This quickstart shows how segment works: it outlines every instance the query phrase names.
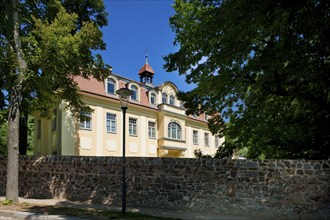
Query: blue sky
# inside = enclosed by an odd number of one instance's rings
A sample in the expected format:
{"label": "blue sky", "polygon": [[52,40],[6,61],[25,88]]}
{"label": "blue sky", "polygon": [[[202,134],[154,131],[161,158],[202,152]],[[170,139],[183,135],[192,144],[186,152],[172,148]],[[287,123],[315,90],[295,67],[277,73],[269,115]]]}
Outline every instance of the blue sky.
{"label": "blue sky", "polygon": [[148,62],[152,67],[155,72],[154,81],[155,86],[167,81],[171,81],[175,83],[180,90],[187,91],[193,88],[193,85],[188,85],[185,81],[185,76],[181,76],[176,72],[166,72],[163,67],[164,63],[163,56],[167,55],[178,50],[178,47],[173,45],[175,35],[172,31],[169,25],[169,18],[175,13],[171,5],[175,2],[171,0],[104,0],[108,14],[108,26],[102,29],[104,36],[103,38],[107,45],[106,50],[101,53],[105,62],[113,67],[113,73],[138,81],[138,72],[145,62],[145,51],[148,50]]}

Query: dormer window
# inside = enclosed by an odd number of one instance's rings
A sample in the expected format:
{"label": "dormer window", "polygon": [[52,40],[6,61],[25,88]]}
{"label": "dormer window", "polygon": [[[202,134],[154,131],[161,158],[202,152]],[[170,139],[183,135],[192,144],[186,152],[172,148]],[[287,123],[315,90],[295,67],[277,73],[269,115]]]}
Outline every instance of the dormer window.
{"label": "dormer window", "polygon": [[170,105],[174,105],[174,103],[175,99],[173,95],[171,95],[169,99],[169,103]]}
{"label": "dormer window", "polygon": [[166,93],[162,93],[162,103],[165,103],[166,105],[167,101],[167,94]]}
{"label": "dormer window", "polygon": [[131,99],[137,101],[138,101],[138,87],[134,85],[132,85],[131,87],[131,91],[134,93],[131,95]]}
{"label": "dormer window", "polygon": [[152,105],[156,105],[156,94],[155,93],[151,93],[150,98],[150,102]]}
{"label": "dormer window", "polygon": [[115,94],[116,86],[116,81],[112,78],[108,78],[107,81],[107,94]]}

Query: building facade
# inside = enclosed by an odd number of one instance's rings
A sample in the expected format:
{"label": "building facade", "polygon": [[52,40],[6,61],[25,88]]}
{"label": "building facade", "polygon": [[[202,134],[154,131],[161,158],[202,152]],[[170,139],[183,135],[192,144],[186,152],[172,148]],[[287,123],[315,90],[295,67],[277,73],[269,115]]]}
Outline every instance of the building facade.
{"label": "building facade", "polygon": [[177,98],[178,89],[174,83],[168,81],[159,86],[153,86],[154,72],[150,65],[146,62],[139,72],[140,82],[125,78],[115,74],[109,74],[108,78],[103,81],[98,81],[93,78],[85,79],[81,77],[75,77],[83,96],[83,101],[93,109],[93,113],[85,116],[83,120],[75,118],[66,107],[66,102],[61,102],[53,112],[53,118],[49,120],[35,117],[35,155],[52,155],[105,156],[122,156],[123,118],[119,99],[115,90],[126,87],[133,91],[126,114],[126,155],[142,157],[169,157],[194,158],[194,150],[200,150],[205,154],[213,155],[224,140],[211,134],[208,128],[206,115],[192,116],[186,116],[184,106]]}

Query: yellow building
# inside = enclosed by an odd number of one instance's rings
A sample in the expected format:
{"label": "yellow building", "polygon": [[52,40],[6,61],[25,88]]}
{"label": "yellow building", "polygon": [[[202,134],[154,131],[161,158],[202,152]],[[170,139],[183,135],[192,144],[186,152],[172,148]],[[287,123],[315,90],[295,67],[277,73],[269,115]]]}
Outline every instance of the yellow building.
{"label": "yellow building", "polygon": [[205,154],[213,155],[221,144],[223,140],[211,134],[207,125],[207,119],[206,115],[192,116],[187,116],[182,104],[176,97],[178,89],[172,82],[165,82],[159,86],[154,86],[152,82],[154,76],[154,72],[150,65],[146,62],[139,72],[140,82],[125,78],[111,73],[105,81],[98,81],[94,78],[86,79],[77,76],[76,80],[83,96],[83,101],[91,107],[94,111],[83,121],[73,117],[71,112],[65,108],[67,103],[63,102],[53,111],[54,116],[52,120],[35,117],[35,155],[52,155],[107,156],[122,156],[122,150],[123,120],[119,98],[115,92],[121,88],[126,87],[133,91],[126,114],[126,155],[142,157],[174,157],[193,158],[195,150],[199,149]]}

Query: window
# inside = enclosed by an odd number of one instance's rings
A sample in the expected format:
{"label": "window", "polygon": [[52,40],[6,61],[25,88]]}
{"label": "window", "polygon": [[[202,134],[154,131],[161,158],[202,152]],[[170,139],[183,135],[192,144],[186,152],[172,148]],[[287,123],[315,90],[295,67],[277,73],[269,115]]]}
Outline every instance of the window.
{"label": "window", "polygon": [[170,122],[168,126],[168,137],[172,139],[182,140],[181,139],[181,128],[179,124],[174,122]]}
{"label": "window", "polygon": [[53,111],[52,126],[52,131],[55,131],[56,129],[57,114],[57,110],[55,108]]}
{"label": "window", "polygon": [[204,133],[204,144],[205,146],[209,146],[209,134],[208,133]]}
{"label": "window", "polygon": [[80,123],[80,128],[83,129],[91,130],[92,128],[91,118],[91,114],[89,113],[83,113],[81,114]]}
{"label": "window", "polygon": [[166,93],[162,93],[162,103],[167,103],[167,94]]}
{"label": "window", "polygon": [[148,122],[148,132],[149,138],[156,138],[156,125],[155,127],[156,123],[154,122]]}
{"label": "window", "polygon": [[107,81],[107,93],[110,94],[115,94],[115,89],[116,81],[114,79],[110,78],[108,78]]}
{"label": "window", "polygon": [[131,99],[133,100],[136,100],[137,102],[138,98],[138,90],[137,86],[133,85],[131,87],[131,91],[134,93],[131,95]]}
{"label": "window", "polygon": [[155,93],[151,93],[150,98],[150,100],[151,104],[156,105],[156,94]]}
{"label": "window", "polygon": [[219,147],[219,137],[217,136],[215,136],[215,147]]}
{"label": "window", "polygon": [[198,145],[198,131],[197,130],[193,130],[193,143],[194,145]]}
{"label": "window", "polygon": [[169,103],[170,105],[174,105],[174,103],[175,99],[173,95],[171,95],[169,99]]}
{"label": "window", "polygon": [[41,137],[41,120],[38,120],[37,123],[37,139],[40,139]]}
{"label": "window", "polygon": [[106,126],[107,132],[112,133],[116,133],[116,116],[115,114],[107,113],[106,116]]}
{"label": "window", "polygon": [[129,135],[133,136],[137,136],[137,119],[131,118],[129,118]]}

